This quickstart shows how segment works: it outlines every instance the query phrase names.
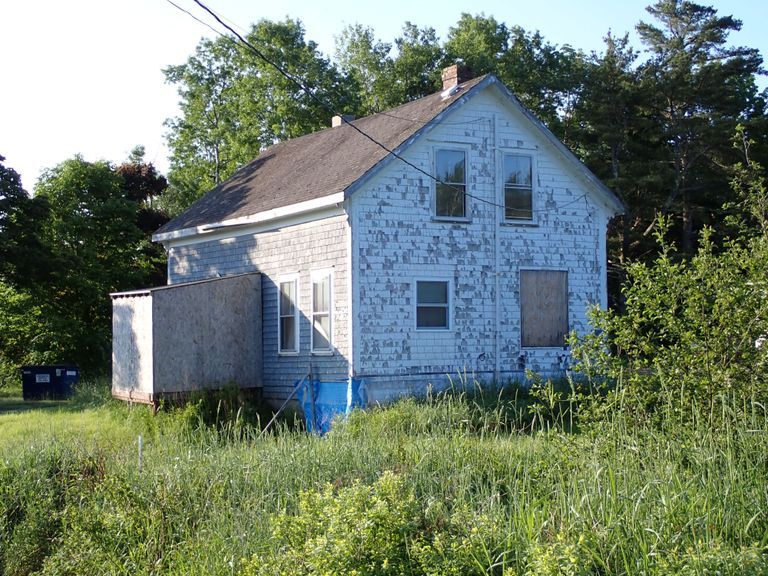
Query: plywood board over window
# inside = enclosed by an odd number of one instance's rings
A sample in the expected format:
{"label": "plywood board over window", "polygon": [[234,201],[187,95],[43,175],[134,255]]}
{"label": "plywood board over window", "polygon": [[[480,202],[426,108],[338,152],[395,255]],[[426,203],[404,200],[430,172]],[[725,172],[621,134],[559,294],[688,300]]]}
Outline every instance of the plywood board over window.
{"label": "plywood board over window", "polygon": [[520,274],[521,336],[521,346],[526,347],[564,347],[568,329],[568,276],[566,271],[540,270],[522,270]]}

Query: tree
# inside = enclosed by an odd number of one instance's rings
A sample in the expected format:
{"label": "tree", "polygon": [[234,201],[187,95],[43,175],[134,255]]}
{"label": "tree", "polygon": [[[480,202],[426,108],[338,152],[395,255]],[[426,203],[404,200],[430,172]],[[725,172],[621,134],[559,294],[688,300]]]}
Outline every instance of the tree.
{"label": "tree", "polygon": [[336,59],[344,73],[351,80],[350,87],[359,90],[360,105],[355,115],[363,116],[382,111],[435,92],[441,85],[441,63],[444,58],[444,53],[439,44],[434,29],[430,28],[421,29],[407,21],[403,27],[401,35],[396,38],[394,54],[392,44],[375,39],[373,29],[359,25],[347,26],[336,39]]}
{"label": "tree", "polygon": [[509,31],[505,24],[497,22],[492,16],[487,17],[482,14],[475,16],[463,12],[456,26],[449,28],[448,37],[444,46],[446,61],[452,63],[460,61],[474,73],[478,75],[496,72],[500,60],[507,51],[509,40]]}
{"label": "tree", "polygon": [[304,30],[300,21],[287,19],[282,22],[261,21],[252,27],[245,38],[268,59],[292,77],[300,80],[308,87],[306,91],[232,37],[201,41],[192,57],[184,64],[165,68],[166,80],[179,86],[181,116],[167,121],[171,166],[169,174],[170,190],[163,195],[161,206],[171,215],[177,214],[205,192],[222,181],[268,146],[285,139],[293,138],[330,125],[332,111],[346,113],[358,109],[357,91],[347,91],[345,79],[331,63],[319,53],[315,42],[304,40]]}
{"label": "tree", "polygon": [[238,68],[238,48],[230,37],[214,40],[202,39],[195,52],[183,65],[167,67],[164,71],[166,82],[177,85],[180,98],[181,117],[166,120],[166,125],[169,129],[167,136],[170,152],[170,176],[172,191],[163,198],[163,206],[168,213],[175,214],[181,211],[205,191],[220,182],[238,166],[246,161],[256,144],[248,146],[233,146],[229,141],[235,137],[237,102],[234,94],[236,79],[241,73]]}
{"label": "tree", "polygon": [[524,105],[530,109],[557,135],[567,143],[569,139],[568,130],[575,105],[579,100],[586,72],[585,58],[582,53],[567,46],[560,48],[549,43],[537,32],[532,34],[517,26],[510,28],[491,17],[480,15],[473,16],[464,13],[455,27],[450,27],[448,38],[444,46],[444,63],[462,62],[475,74],[493,73],[514,92]]}
{"label": "tree", "polygon": [[579,132],[575,134],[576,148],[590,169],[625,200],[627,209],[613,235],[618,241],[612,252],[622,264],[648,251],[655,251],[651,238],[643,234],[655,217],[661,179],[657,168],[660,163],[659,149],[663,147],[655,127],[640,111],[645,98],[644,87],[640,85],[635,64],[638,55],[629,44],[628,35],[618,38],[609,32],[605,38],[605,52],[591,55],[585,81],[584,90],[575,110],[576,122]]}
{"label": "tree", "polygon": [[362,116],[368,115],[392,107],[394,99],[392,88],[393,62],[390,56],[392,45],[376,39],[372,28],[356,24],[345,27],[336,39],[336,60],[347,77],[354,81],[354,86],[360,91],[360,105],[356,113]]}
{"label": "tree", "polygon": [[140,248],[143,256],[140,261],[141,265],[146,269],[148,274],[146,281],[152,285],[161,285],[167,282],[167,271],[165,250],[161,245],[151,242],[151,237],[154,232],[169,220],[168,215],[161,209],[157,207],[159,200],[167,189],[168,185],[164,176],[160,175],[152,164],[144,161],[144,146],[137,146],[132,151],[127,161],[117,166],[114,171],[122,180],[121,187],[125,194],[126,198],[136,203],[136,224],[145,236]]}
{"label": "tree", "polygon": [[77,156],[43,172],[36,188],[36,196],[47,199],[49,206],[49,216],[39,224],[43,240],[57,255],[57,262],[47,262],[49,277],[44,286],[46,293],[42,303],[44,313],[55,324],[55,341],[51,344],[60,359],[76,363],[86,370],[100,370],[108,365],[111,319],[109,292],[138,288],[145,282],[148,272],[141,248],[146,236],[137,225],[137,202],[130,198],[123,186],[122,179],[107,162],[90,163]]}
{"label": "tree", "polygon": [[0,281],[5,280],[24,287],[36,287],[46,274],[39,266],[39,262],[47,260],[53,256],[41,241],[38,227],[35,223],[46,217],[48,210],[47,202],[41,198],[31,198],[22,187],[19,174],[14,170],[3,165],[4,157],[0,155]]}
{"label": "tree", "polygon": [[397,50],[397,55],[393,63],[394,85],[395,98],[392,105],[396,105],[426,96],[441,88],[442,83],[441,76],[442,63],[444,59],[444,52],[440,46],[434,29],[430,27],[420,28],[407,21],[403,27],[401,35],[395,39],[395,46]]}
{"label": "tree", "polygon": [[646,10],[657,20],[658,25],[641,22],[637,27],[638,33],[651,54],[651,59],[640,68],[640,77],[646,88],[646,111],[656,124],[666,151],[665,166],[659,168],[665,178],[665,196],[658,208],[678,214],[681,219],[681,246],[684,253],[692,253],[694,245],[695,221],[706,222],[709,215],[716,211],[729,194],[727,177],[723,167],[733,162],[730,138],[739,122],[749,119],[759,100],[753,76],[760,71],[762,60],[757,49],[726,46],[728,34],[741,28],[741,22],[730,16],[718,17],[716,9],[681,0],[660,0]]}

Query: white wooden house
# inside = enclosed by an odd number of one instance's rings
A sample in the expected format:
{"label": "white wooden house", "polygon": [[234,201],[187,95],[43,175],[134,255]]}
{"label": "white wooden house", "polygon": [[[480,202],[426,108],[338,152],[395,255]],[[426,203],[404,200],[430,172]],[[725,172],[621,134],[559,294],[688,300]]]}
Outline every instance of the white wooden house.
{"label": "white wooden house", "polygon": [[[623,210],[623,203],[603,184],[491,74],[463,82],[456,67],[444,70],[444,91],[351,123],[335,118],[334,127],[273,146],[158,231],[153,238],[167,248],[170,285],[251,272],[260,272],[262,313],[261,376],[264,398],[276,403],[288,395],[294,383],[309,372],[318,380],[364,379],[370,402],[445,384],[447,378],[465,372],[483,380],[520,378],[526,368],[553,373],[566,363],[565,333],[588,331],[586,312],[593,305],[606,306],[606,232],[608,221]],[[397,154],[392,154],[357,131],[355,127]]]}

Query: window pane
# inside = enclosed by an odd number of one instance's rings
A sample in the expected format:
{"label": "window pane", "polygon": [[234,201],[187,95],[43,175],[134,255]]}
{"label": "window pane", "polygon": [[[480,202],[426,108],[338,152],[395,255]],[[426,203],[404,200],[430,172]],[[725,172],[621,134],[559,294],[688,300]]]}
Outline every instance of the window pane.
{"label": "window pane", "polygon": [[531,158],[527,156],[504,155],[504,179],[505,185],[511,185],[527,187],[532,187],[532,181]]}
{"label": "window pane", "polygon": [[447,183],[454,183],[465,184],[465,152],[458,150],[438,150],[436,154],[436,166],[437,178],[441,181]]}
{"label": "window pane", "polygon": [[417,305],[428,304],[448,304],[448,286],[446,281],[419,281],[417,284]]}
{"label": "window pane", "polygon": [[461,218],[465,217],[465,185],[453,184],[449,185],[436,183],[436,216],[457,217]]}
{"label": "window pane", "polygon": [[417,328],[448,328],[448,311],[447,307],[443,306],[438,307],[434,306],[419,306],[417,309]]}
{"label": "window pane", "polygon": [[505,219],[532,219],[532,195],[530,189],[511,189],[507,188],[505,191]]}
{"label": "window pane", "polygon": [[296,299],[295,297],[296,285],[295,281],[288,282],[282,282],[280,285],[280,315],[283,316],[294,315],[294,307]]}
{"label": "window pane", "polygon": [[281,335],[280,348],[281,351],[296,351],[295,316],[288,316],[286,317],[281,317],[280,320]]}
{"label": "window pane", "polygon": [[330,316],[327,314],[316,314],[313,318],[313,350],[330,350]]}
{"label": "window pane", "polygon": [[320,313],[328,312],[330,308],[330,276],[326,276],[313,282],[313,311]]}

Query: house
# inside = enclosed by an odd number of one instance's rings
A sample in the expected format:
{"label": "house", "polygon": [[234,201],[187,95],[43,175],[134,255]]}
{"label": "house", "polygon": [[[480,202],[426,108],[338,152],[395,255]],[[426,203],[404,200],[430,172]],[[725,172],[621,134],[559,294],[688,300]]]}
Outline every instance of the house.
{"label": "house", "polygon": [[272,146],[161,229],[152,238],[167,248],[169,285],[260,272],[262,318],[260,379],[265,399],[276,404],[289,395],[296,381],[309,373],[319,380],[362,379],[370,402],[384,401],[405,393],[418,392],[465,372],[483,380],[520,378],[526,369],[555,373],[567,364],[566,333],[587,331],[587,310],[594,305],[606,306],[606,232],[609,219],[623,211],[623,204],[492,74],[464,81],[458,66],[443,70],[444,90],[388,111],[352,121],[337,117],[331,128]]}

